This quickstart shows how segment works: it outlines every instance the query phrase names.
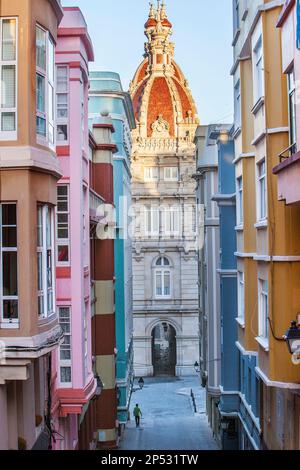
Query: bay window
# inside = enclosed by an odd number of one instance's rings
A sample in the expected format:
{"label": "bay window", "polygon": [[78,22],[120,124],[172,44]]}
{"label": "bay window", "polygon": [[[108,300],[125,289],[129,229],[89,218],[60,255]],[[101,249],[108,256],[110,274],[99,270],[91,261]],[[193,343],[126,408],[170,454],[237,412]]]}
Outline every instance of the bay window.
{"label": "bay window", "polygon": [[1,268],[0,277],[0,293],[1,303],[0,307],[1,321],[2,326],[9,325],[13,327],[19,321],[18,308],[18,266],[17,231],[17,208],[16,204],[5,203],[0,205],[0,264]]}
{"label": "bay window", "polygon": [[57,262],[60,264],[69,264],[70,260],[70,252],[69,229],[69,187],[66,185],[59,185],[57,188]]}
{"label": "bay window", "polygon": [[54,44],[48,31],[45,31],[42,27],[38,26],[36,28],[36,128],[37,134],[43,141],[42,143],[46,142],[53,148],[55,143],[54,128],[54,91],[55,69],[54,48]]}
{"label": "bay window", "polygon": [[72,353],[71,338],[72,340],[71,331],[71,311],[70,307],[59,307],[58,314],[59,312],[59,323],[64,334],[64,338],[63,342],[60,346],[59,350],[60,370],[60,382],[64,384],[71,384],[72,380]]}
{"label": "bay window", "polygon": [[54,230],[53,209],[47,205],[39,205],[37,211],[37,254],[38,276],[38,314],[40,318],[46,318],[55,312],[55,304],[54,300],[55,296],[55,273],[54,250]]}
{"label": "bay window", "polygon": [[13,18],[1,18],[0,21],[0,62],[1,84],[1,96],[0,119],[0,140],[17,140],[17,19]]}
{"label": "bay window", "polygon": [[69,91],[68,70],[68,66],[58,66],[57,69],[57,108],[56,112],[57,124],[57,142],[60,144],[68,142],[69,134]]}

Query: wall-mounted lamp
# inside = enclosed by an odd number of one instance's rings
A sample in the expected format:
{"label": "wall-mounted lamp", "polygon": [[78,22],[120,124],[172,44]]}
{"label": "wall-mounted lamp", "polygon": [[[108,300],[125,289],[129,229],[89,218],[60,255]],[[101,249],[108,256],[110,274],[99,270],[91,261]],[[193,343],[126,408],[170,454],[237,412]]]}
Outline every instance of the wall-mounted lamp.
{"label": "wall-mounted lamp", "polygon": [[196,361],[194,365],[194,368],[196,373],[200,373],[200,367],[198,362]]}
{"label": "wall-mounted lamp", "polygon": [[139,389],[140,388],[142,390],[144,386],[144,381],[142,377],[138,380]]}
{"label": "wall-mounted lamp", "polygon": [[104,387],[103,384],[103,383],[101,379],[98,374],[95,377],[97,386],[96,384],[95,396],[100,396],[102,392]]}
{"label": "wall-mounted lamp", "polygon": [[296,321],[292,321],[289,329],[284,336],[284,338],[287,344],[289,352],[292,356],[292,362],[295,366],[300,364],[300,328]]}

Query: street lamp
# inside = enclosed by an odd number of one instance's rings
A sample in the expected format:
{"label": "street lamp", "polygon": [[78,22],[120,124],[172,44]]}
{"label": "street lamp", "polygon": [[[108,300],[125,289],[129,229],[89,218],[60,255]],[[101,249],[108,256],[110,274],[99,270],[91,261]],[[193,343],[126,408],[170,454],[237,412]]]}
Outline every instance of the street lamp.
{"label": "street lamp", "polygon": [[296,321],[292,321],[289,329],[286,333],[284,337],[285,341],[286,341],[289,352],[292,356],[292,362],[295,366],[300,364],[300,329]]}

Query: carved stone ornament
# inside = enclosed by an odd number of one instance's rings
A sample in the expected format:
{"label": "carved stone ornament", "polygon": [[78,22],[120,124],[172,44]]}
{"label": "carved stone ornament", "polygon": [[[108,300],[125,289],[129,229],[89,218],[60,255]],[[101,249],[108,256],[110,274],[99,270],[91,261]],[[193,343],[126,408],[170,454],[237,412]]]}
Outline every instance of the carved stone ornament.
{"label": "carved stone ornament", "polygon": [[154,137],[163,137],[163,138],[171,136],[169,134],[170,126],[168,122],[164,120],[162,115],[159,115],[157,119],[151,126],[153,132],[152,135]]}

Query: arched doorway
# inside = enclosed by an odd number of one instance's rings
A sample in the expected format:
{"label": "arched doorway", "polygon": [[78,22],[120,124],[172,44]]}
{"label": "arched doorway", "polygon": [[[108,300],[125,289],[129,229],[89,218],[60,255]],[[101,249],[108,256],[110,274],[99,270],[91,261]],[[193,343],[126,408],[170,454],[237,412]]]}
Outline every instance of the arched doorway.
{"label": "arched doorway", "polygon": [[176,332],[173,326],[165,322],[162,322],[155,327],[152,331],[152,362],[153,366],[154,376],[176,376]]}

